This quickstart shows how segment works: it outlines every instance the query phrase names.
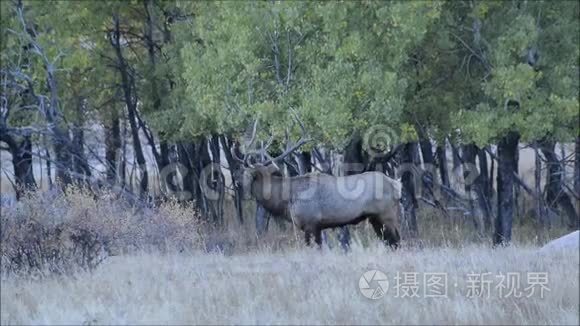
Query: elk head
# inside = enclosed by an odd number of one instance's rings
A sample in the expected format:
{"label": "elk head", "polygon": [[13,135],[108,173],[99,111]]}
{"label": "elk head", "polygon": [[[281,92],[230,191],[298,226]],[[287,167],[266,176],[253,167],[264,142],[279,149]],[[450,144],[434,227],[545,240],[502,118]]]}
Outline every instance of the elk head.
{"label": "elk head", "polygon": [[282,173],[279,164],[285,161],[287,157],[302,146],[310,141],[306,134],[305,129],[301,121],[295,116],[296,119],[299,124],[302,131],[302,135],[298,141],[292,144],[286,136],[286,150],[278,156],[272,157],[267,150],[273,142],[274,138],[272,135],[265,144],[263,142],[258,150],[252,149],[255,141],[258,123],[258,118],[253,122],[252,134],[249,143],[245,146],[248,150],[240,156],[234,147],[231,148],[232,157],[239,162],[242,168],[238,173],[238,181],[242,184],[244,189],[251,189],[254,193],[256,181],[262,182],[273,175]]}

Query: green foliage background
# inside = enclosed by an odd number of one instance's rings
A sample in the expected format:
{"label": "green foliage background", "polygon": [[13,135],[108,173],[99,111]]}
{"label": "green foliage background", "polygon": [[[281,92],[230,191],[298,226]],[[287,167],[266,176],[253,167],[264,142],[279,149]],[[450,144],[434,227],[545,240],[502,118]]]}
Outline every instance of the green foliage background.
{"label": "green foliage background", "polygon": [[[492,144],[509,131],[518,131],[525,142],[545,138],[570,142],[579,134],[579,5],[577,1],[355,1],[333,2],[279,1],[154,1],[155,41],[159,46],[159,61],[154,67],[149,64],[145,47],[139,44],[138,36],[144,30],[143,2],[33,1],[24,1],[25,14],[36,26],[37,39],[57,68],[61,108],[66,116],[73,114],[78,97],[86,100],[91,113],[105,125],[110,115],[124,109],[118,93],[119,77],[107,58],[112,56],[107,36],[111,28],[113,13],[119,14],[124,34],[127,60],[135,73],[139,108],[152,128],[165,139],[176,141],[192,139],[201,135],[226,134],[240,137],[258,116],[261,122],[259,138],[265,139],[271,134],[282,140],[286,131],[296,137],[300,129],[292,121],[291,108],[295,109],[316,143],[341,150],[354,132],[363,132],[374,125],[385,125],[398,143],[415,139],[420,132],[438,141],[448,137],[460,142],[474,142],[480,145]],[[45,90],[45,67],[40,59],[20,50],[27,42],[26,33],[17,33],[20,23],[11,2],[1,1],[1,49],[2,69],[21,69],[29,74],[37,89]],[[27,114],[10,116],[12,124],[25,124],[35,118]],[[155,108],[152,96],[155,92],[162,103]],[[169,13],[179,13],[179,18],[168,22]],[[507,106],[509,102],[518,103],[517,111]]]}

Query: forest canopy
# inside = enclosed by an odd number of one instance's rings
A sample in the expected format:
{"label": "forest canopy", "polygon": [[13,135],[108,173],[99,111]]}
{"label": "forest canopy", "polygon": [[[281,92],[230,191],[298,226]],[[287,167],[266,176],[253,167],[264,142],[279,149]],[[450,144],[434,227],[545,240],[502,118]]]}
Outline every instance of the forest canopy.
{"label": "forest canopy", "polygon": [[[478,163],[479,175],[467,190],[476,195],[456,200],[481,219],[481,229],[495,228],[496,243],[510,239],[514,194],[521,188],[542,203],[538,210],[553,209],[567,216],[571,228],[578,226],[578,215],[571,203],[580,196],[579,60],[580,56],[579,1],[160,1],[1,1],[1,85],[0,149],[11,154],[10,179],[17,191],[41,187],[32,165],[37,158],[49,166],[49,182],[63,184],[97,182],[101,185],[114,185],[143,199],[187,192],[207,219],[223,220],[224,179],[214,167],[209,176],[221,195],[215,200],[204,195],[202,184],[207,165],[229,167],[237,220],[244,221],[241,205],[243,190],[234,175],[240,165],[230,153],[243,151],[257,119],[256,144],[268,143],[269,156],[282,153],[304,132],[311,140],[284,162],[291,176],[319,169],[331,174],[332,154],[342,154],[346,163],[362,163],[363,170],[380,169],[391,176],[402,163],[416,164],[422,173],[402,172],[403,202],[409,227],[416,230],[417,195],[445,211],[443,201],[457,197],[445,168],[448,145],[462,163]],[[523,184],[517,173],[518,145],[531,145],[549,171],[545,187]],[[560,176],[566,158],[556,156],[556,143],[574,143],[574,178],[569,182]],[[177,183],[166,174],[178,164],[185,172]],[[418,184],[428,190],[436,183],[443,185],[443,194],[431,194],[415,188]],[[497,183],[488,171],[488,159],[497,164]],[[88,134],[100,131],[90,144]]]}

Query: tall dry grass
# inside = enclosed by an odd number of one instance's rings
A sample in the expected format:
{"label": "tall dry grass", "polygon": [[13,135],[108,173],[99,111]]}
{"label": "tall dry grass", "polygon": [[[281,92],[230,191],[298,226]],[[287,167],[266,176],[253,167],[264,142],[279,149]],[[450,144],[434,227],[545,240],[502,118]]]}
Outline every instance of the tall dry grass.
{"label": "tall dry grass", "polygon": [[[94,194],[74,187],[63,193],[52,192],[29,194],[14,207],[3,208],[0,232],[1,284],[0,324],[365,324],[578,324],[578,274],[579,254],[576,250],[541,254],[537,250],[540,245],[567,231],[556,226],[543,232],[529,219],[518,219],[514,225],[514,246],[492,249],[489,235],[482,236],[476,232],[471,221],[460,216],[444,218],[436,210],[420,209],[420,240],[403,240],[401,250],[393,252],[382,246],[366,222],[351,228],[352,248],[346,253],[339,249],[336,231],[326,231],[327,244],[320,250],[304,247],[301,232],[285,224],[271,221],[269,231],[261,237],[257,236],[253,221],[249,217],[242,226],[230,217],[222,227],[214,227],[203,222],[191,207],[170,201],[156,208],[138,207],[107,192]],[[497,294],[498,275],[517,272],[521,278],[520,290],[527,286],[527,272],[547,273],[549,289],[543,297],[506,297]],[[389,276],[390,287],[386,295],[378,300],[367,299],[359,292],[358,283],[363,273],[372,269],[380,270]],[[447,273],[447,297],[427,298],[422,295],[424,273]],[[494,281],[489,298],[472,298],[467,295],[469,288],[467,275],[471,273],[489,273]],[[396,273],[418,273],[419,298],[401,298],[395,294]],[[245,216],[252,216],[253,208],[247,204]]]}
{"label": "tall dry grass", "polygon": [[[578,325],[578,263],[578,252],[560,252],[541,256],[534,247],[515,247],[493,250],[481,245],[472,245],[461,248],[428,248],[420,250],[407,249],[391,252],[378,245],[365,248],[356,243],[347,255],[338,250],[288,249],[280,252],[262,251],[231,256],[203,253],[157,255],[152,253],[111,258],[93,271],[35,281],[11,278],[2,280],[0,319],[2,324],[94,324],[405,324],[531,324]],[[366,299],[358,289],[359,279],[367,270],[380,270],[388,276],[389,286],[385,296],[376,300]],[[424,274],[447,272],[447,296],[428,299],[424,294]],[[395,277],[399,273],[418,273],[418,297],[402,297],[402,290],[397,294]],[[519,297],[498,294],[499,275],[518,272],[522,282],[517,288],[523,295]],[[468,275],[490,273],[490,292],[484,290],[483,297],[473,297]],[[532,296],[525,289],[530,285],[527,272],[541,272],[547,275],[546,289],[542,298],[537,286]]]}

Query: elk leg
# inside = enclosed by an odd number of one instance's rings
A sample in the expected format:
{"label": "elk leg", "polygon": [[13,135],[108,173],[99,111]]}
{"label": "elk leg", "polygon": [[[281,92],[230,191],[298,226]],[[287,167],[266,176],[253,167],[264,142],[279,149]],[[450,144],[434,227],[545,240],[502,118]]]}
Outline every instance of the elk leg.
{"label": "elk leg", "polygon": [[396,249],[398,248],[400,239],[400,235],[397,227],[388,222],[384,223],[382,218],[378,217],[370,217],[369,221],[378,237],[382,239],[385,244],[391,246],[391,248]]}
{"label": "elk leg", "polygon": [[322,243],[322,232],[321,228],[310,228],[306,230],[304,230],[305,234],[305,241],[307,246],[311,246],[312,242],[312,237],[314,236],[315,243],[320,247],[321,247]]}
{"label": "elk leg", "polygon": [[321,248],[322,244],[322,230],[320,228],[316,228],[315,232],[314,230],[315,241],[319,248]]}
{"label": "elk leg", "polygon": [[311,246],[312,234],[311,232],[307,231],[305,231],[305,240],[306,246]]}

